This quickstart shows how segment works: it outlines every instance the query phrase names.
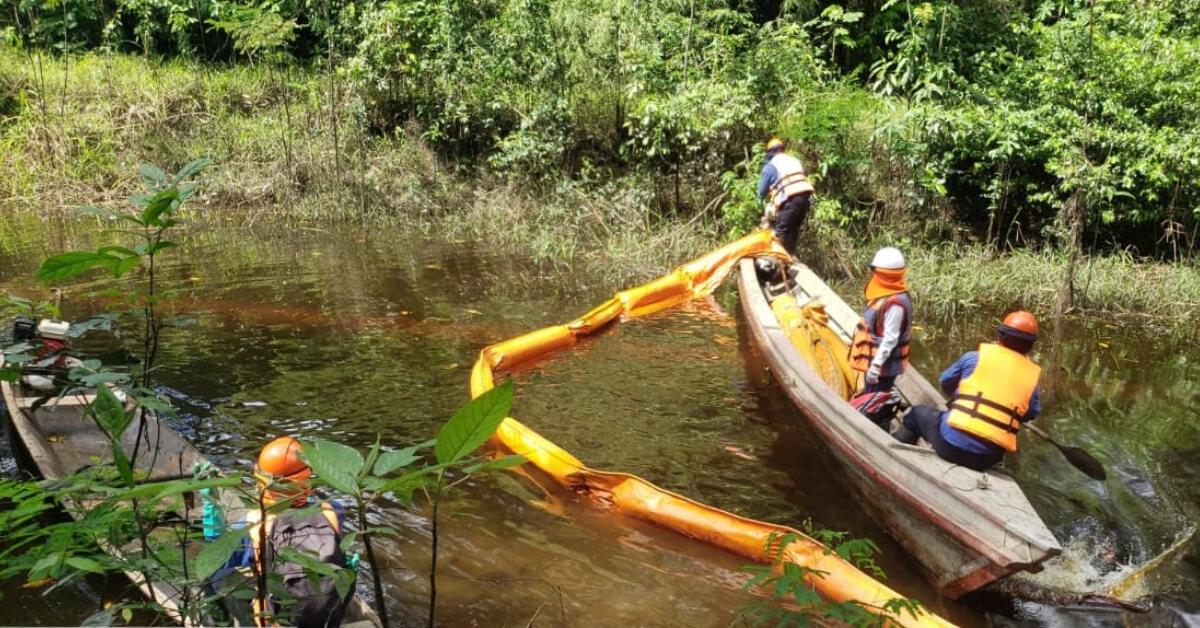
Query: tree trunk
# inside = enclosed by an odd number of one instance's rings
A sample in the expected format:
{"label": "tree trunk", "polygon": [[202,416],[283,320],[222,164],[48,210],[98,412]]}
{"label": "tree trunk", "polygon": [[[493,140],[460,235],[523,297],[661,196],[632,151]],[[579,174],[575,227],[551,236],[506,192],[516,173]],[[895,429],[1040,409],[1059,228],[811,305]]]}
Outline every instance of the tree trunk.
{"label": "tree trunk", "polygon": [[327,62],[329,108],[334,156],[334,166],[335,178],[340,184],[341,170],[341,158],[339,144],[339,134],[337,110],[337,92],[334,59],[334,48],[332,26],[329,7],[329,0],[324,0],[323,5],[323,13],[326,24]]}
{"label": "tree trunk", "polygon": [[1067,242],[1068,256],[1064,280],[1059,292],[1056,315],[1060,318],[1074,307],[1075,285],[1078,263],[1082,253],[1082,236],[1085,214],[1085,201],[1081,190],[1076,190],[1063,206],[1062,219],[1068,230],[1068,237]]}

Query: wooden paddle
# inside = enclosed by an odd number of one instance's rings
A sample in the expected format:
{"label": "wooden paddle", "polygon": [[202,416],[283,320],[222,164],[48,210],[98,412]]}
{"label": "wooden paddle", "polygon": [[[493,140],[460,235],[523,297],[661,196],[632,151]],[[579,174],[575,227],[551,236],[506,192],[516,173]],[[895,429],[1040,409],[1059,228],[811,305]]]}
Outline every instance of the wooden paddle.
{"label": "wooden paddle", "polygon": [[1031,424],[1026,423],[1022,426],[1053,445],[1062,453],[1069,463],[1093,479],[1100,481],[1105,481],[1107,477],[1104,467],[1096,458],[1082,448],[1066,446],[1058,442],[1043,430]]}

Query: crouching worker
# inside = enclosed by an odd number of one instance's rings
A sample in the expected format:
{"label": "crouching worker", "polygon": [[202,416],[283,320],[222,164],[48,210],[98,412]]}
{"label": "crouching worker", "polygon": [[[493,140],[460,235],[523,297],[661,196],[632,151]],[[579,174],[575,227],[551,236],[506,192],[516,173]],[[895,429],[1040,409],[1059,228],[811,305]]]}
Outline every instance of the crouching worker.
{"label": "crouching worker", "polygon": [[1038,324],[1029,312],[1017,311],[1008,315],[998,329],[997,342],[980,344],[978,351],[966,352],[940,376],[941,388],[951,400],[945,413],[931,406],[916,406],[904,417],[903,424],[893,435],[901,443],[916,444],[918,437],[924,438],[944,460],[982,472],[1001,461],[1005,452],[1016,452],[1017,436],[1022,423],[1033,420],[1040,412],[1038,381],[1041,368],[1027,357],[1037,338]]}
{"label": "crouching worker", "polygon": [[[248,539],[232,560],[238,567],[256,566],[272,582],[267,588],[273,593],[266,598],[266,608],[262,608],[259,599],[254,601],[254,624],[261,626],[282,624],[307,628],[338,627],[342,622],[346,605],[353,592],[353,585],[345,598],[338,595],[334,576],[307,573],[301,565],[287,561],[279,556],[281,548],[289,548],[306,553],[323,562],[340,567],[353,567],[340,547],[343,527],[343,514],[340,508],[329,502],[316,500],[308,483],[312,471],[300,457],[301,443],[292,437],[279,437],[262,448],[254,473],[267,510],[265,522],[259,522],[261,514],[257,509],[247,512]],[[279,510],[283,500],[291,501],[291,507]]]}

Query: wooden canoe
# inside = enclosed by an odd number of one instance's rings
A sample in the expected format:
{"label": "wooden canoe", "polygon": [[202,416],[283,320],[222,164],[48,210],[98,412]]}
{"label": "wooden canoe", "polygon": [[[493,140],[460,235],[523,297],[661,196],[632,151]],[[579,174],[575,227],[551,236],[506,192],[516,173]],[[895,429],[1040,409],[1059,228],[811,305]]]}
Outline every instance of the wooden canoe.
{"label": "wooden canoe", "polygon": [[[1001,469],[981,473],[943,461],[927,446],[907,446],[896,441],[831,390],[810,365],[804,361],[772,313],[768,293],[757,277],[752,258],[739,262],[738,281],[741,305],[753,340],[760,349],[775,380],[822,439],[841,468],[841,474],[862,507],[913,556],[942,595],[954,599],[1017,571],[1038,571],[1042,562],[1060,553],[1062,549],[1011,475]],[[791,291],[799,303],[816,301],[824,305],[832,328],[848,343],[860,316],[806,266],[794,262],[796,285]],[[896,383],[907,403],[944,406],[944,398],[911,366]]]}
{"label": "wooden canoe", "polygon": [[[8,430],[19,462],[45,480],[62,479],[100,461],[111,461],[110,442],[83,409],[95,399],[90,395],[69,395],[39,406],[35,404],[44,394],[26,394],[20,385],[0,382],[8,417]],[[207,462],[206,458],[178,433],[152,413],[138,412],[125,434],[122,444],[127,455],[132,456],[140,422],[144,422],[142,442],[134,468],[138,473],[150,472],[147,481],[174,479],[191,476],[195,464]],[[162,605],[168,615],[177,621],[183,621],[179,611],[180,590],[166,582],[145,583],[140,574],[126,573],[143,594]],[[376,613],[356,594],[348,606],[343,626],[370,628],[382,625]],[[225,491],[222,500],[228,522],[243,519],[245,510],[241,503]],[[136,549],[105,544],[101,549],[117,557],[125,556]],[[71,515],[79,515],[80,509],[74,504],[64,504]],[[200,542],[193,546],[199,551]]]}

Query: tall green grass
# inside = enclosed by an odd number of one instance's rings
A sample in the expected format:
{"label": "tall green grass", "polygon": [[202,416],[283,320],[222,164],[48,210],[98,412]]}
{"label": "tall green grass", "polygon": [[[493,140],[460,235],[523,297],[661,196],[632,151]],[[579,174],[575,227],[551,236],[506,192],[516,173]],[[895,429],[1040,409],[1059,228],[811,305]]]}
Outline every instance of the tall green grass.
{"label": "tall green grass", "polygon": [[[902,242],[908,265],[907,283],[922,312],[935,318],[970,317],[985,312],[989,315],[1017,308],[1029,310],[1048,320],[1056,314],[1059,295],[1065,279],[1068,261],[1066,253],[1051,249],[1019,249],[1001,253],[990,247],[977,244]],[[1190,337],[1200,336],[1200,269],[1194,262],[1167,263],[1122,253],[1085,256],[1078,266],[1073,313],[1103,318],[1113,322],[1148,327],[1171,335]],[[835,254],[820,256],[816,264],[847,295],[857,290],[866,277],[867,265],[876,246],[895,243],[881,240],[871,244],[848,244],[844,238]]]}
{"label": "tall green grass", "polygon": [[[1066,272],[1068,258],[1061,251],[1022,249],[1000,254],[981,246],[943,245],[915,248],[910,255],[911,282],[922,301],[951,314],[976,311],[982,307],[993,309],[1022,307],[1048,313],[1053,312]],[[1190,333],[1198,331],[1196,322],[1200,317],[1200,268],[1190,262],[1173,264],[1135,258],[1124,253],[1091,256],[1081,260],[1076,281],[1075,309],[1081,313],[1101,315],[1136,324],[1150,324]]]}

